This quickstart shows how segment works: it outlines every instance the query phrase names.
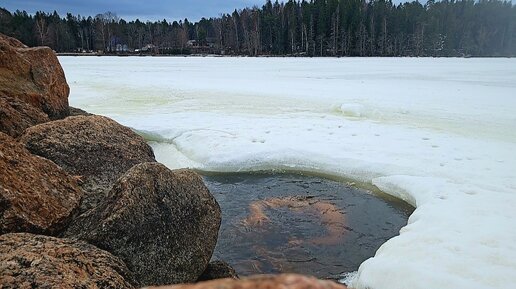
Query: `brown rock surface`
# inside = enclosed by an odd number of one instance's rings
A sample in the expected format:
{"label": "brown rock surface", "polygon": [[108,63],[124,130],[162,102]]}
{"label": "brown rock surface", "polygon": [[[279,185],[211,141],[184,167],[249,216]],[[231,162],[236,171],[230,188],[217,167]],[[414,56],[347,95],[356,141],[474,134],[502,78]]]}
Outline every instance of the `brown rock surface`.
{"label": "brown rock surface", "polygon": [[11,46],[15,48],[28,48],[27,46],[22,43],[22,42],[15,38],[11,37],[5,35],[0,33],[0,41],[5,42],[5,44]]}
{"label": "brown rock surface", "polygon": [[0,234],[12,232],[26,232],[50,234],[56,234],[66,225],[78,210],[84,192],[77,186],[76,181],[53,162],[31,154],[24,146],[5,134],[0,132]]}
{"label": "brown rock surface", "polygon": [[[3,100],[0,104],[0,131],[8,133],[12,136],[19,136],[28,125],[54,119],[62,118],[68,116],[68,102],[69,88],[66,82],[64,72],[54,52],[49,47],[28,48],[16,39],[0,34],[0,96]],[[30,109],[27,105],[39,112],[37,117],[31,117],[21,122],[17,122],[17,127],[9,127],[9,117],[27,117],[27,113]],[[42,117],[41,114],[46,114],[47,118]],[[18,113],[14,112],[22,109]]]}
{"label": "brown rock surface", "polygon": [[0,92],[0,131],[14,137],[18,136],[27,128],[40,123],[51,121],[46,114],[29,104],[24,102],[19,99],[8,97],[4,92]]}
{"label": "brown rock surface", "polygon": [[60,166],[71,175],[78,176],[82,182],[80,184],[87,194],[81,208],[82,213],[101,202],[114,183],[128,170],[137,164],[145,162],[154,162],[155,160],[152,149],[145,140],[130,129],[106,117],[93,116],[75,116],[34,126],[26,130],[19,140],[33,153],[51,160]]}
{"label": "brown rock surface", "polygon": [[87,112],[81,109],[69,106],[69,116],[92,116],[93,114]]}
{"label": "brown rock surface", "polygon": [[23,233],[24,234],[8,234],[0,236],[0,287],[6,288],[133,288],[134,280],[124,263],[120,259],[85,242]]}
{"label": "brown rock surface", "polygon": [[82,239],[121,258],[142,285],[161,285],[196,281],[208,264],[216,244],[221,218],[221,213],[218,204],[206,187],[198,174],[189,170],[180,170],[172,171],[158,163],[143,163],[132,168],[116,183],[105,202],[77,218],[66,231],[65,236]]}
{"label": "brown rock surface", "polygon": [[195,284],[155,287],[151,287],[148,289],[346,289],[346,286],[338,284],[332,281],[319,280],[315,278],[292,274],[285,274],[281,275],[260,275],[238,280],[232,279],[221,279],[212,281],[202,282]]}

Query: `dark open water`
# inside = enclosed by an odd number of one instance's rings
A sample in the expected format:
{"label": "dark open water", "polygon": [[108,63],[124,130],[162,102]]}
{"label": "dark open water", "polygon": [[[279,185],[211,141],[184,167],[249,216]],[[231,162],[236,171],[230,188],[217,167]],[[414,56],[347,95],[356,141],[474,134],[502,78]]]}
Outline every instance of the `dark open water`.
{"label": "dark open water", "polygon": [[390,238],[398,235],[400,228],[405,225],[414,208],[403,202],[388,198],[339,182],[317,177],[291,174],[253,173],[239,173],[237,174],[217,174],[204,176],[205,182],[221,206],[223,218],[217,246],[213,259],[224,260],[234,267],[240,275],[287,272],[311,275],[325,279],[338,279],[342,273],[356,271],[361,263],[374,255],[377,249]]}

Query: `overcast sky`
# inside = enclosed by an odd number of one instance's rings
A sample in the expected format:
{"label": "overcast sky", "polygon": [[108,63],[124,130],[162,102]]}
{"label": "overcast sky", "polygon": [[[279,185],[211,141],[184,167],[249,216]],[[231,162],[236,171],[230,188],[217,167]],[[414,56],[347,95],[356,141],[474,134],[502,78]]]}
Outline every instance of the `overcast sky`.
{"label": "overcast sky", "polygon": [[203,17],[213,17],[218,16],[222,13],[227,13],[231,12],[236,8],[250,7],[254,5],[262,6],[265,0],[117,0],[28,0],[0,0],[0,7],[4,7],[10,11],[21,10],[25,10],[32,14],[38,11],[52,12],[55,10],[62,16],[69,12],[75,15],[93,16],[108,11],[114,12],[119,16],[127,20],[133,20],[137,18],[141,20],[159,20],[166,19],[169,21],[187,18],[192,21],[196,21]]}

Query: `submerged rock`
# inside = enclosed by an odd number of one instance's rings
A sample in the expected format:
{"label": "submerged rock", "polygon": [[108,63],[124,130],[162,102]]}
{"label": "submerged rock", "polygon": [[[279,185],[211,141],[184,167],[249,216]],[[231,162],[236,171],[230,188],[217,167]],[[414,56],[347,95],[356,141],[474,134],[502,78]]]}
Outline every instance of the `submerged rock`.
{"label": "submerged rock", "polygon": [[118,258],[85,242],[23,233],[9,234],[0,236],[0,287],[5,288],[132,288],[136,283],[124,263]]}
{"label": "submerged rock", "polygon": [[68,116],[68,102],[69,88],[62,68],[54,52],[48,47],[29,48],[13,38],[0,34],[0,130],[15,137],[21,134],[23,130],[32,125],[54,119],[62,118]]}
{"label": "submerged rock", "polygon": [[158,163],[143,163],[132,168],[115,184],[105,202],[77,218],[65,233],[66,237],[77,237],[121,257],[142,285],[161,285],[196,281],[207,266],[214,250],[221,221],[221,213],[218,204],[206,187],[198,174],[189,170],[180,170],[172,171]]}
{"label": "submerged rock", "polygon": [[293,211],[312,212],[320,219],[327,232],[326,236],[316,238],[308,241],[312,243],[322,245],[334,245],[338,244],[346,233],[346,223],[345,213],[334,204],[330,202],[310,197],[295,196],[266,198],[265,200],[259,200],[252,202],[249,206],[250,213],[243,222],[247,227],[258,227],[262,226],[266,223],[271,222],[266,213],[266,209],[275,209],[283,207]]}
{"label": "submerged rock", "polygon": [[221,279],[212,281],[202,282],[196,284],[178,285],[173,286],[153,287],[148,289],[346,289],[346,286],[338,284],[332,281],[320,280],[315,278],[292,274],[285,274],[281,275],[259,275],[238,280],[232,279]]}
{"label": "submerged rock", "polygon": [[31,154],[24,146],[5,134],[0,132],[0,234],[12,232],[27,232],[47,234],[55,234],[61,231],[78,210],[84,192],[77,185],[75,180],[54,163],[46,159]]}
{"label": "submerged rock", "polygon": [[60,120],[34,126],[26,130],[19,140],[33,153],[51,160],[60,166],[70,174],[78,177],[81,182],[81,186],[87,194],[81,208],[83,212],[99,204],[119,177],[136,164],[155,161],[152,149],[143,138],[135,133],[130,129],[106,117],[93,116],[75,116]]}
{"label": "submerged rock", "polygon": [[235,270],[227,263],[223,261],[212,261],[208,265],[197,281],[204,281],[220,279],[229,278],[238,279],[238,276]]}

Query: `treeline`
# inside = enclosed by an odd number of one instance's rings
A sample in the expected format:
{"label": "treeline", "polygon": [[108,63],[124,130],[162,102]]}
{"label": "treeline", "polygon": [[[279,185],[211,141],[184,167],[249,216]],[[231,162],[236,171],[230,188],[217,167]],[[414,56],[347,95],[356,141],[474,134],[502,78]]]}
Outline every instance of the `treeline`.
{"label": "treeline", "polygon": [[17,38],[29,45],[48,45],[58,52],[101,51],[108,53],[145,52],[149,53],[182,54],[198,52],[245,55],[372,56],[516,56],[516,7],[509,1],[491,0],[429,1],[425,4],[414,2],[398,4],[383,0],[292,0],[282,3],[268,0],[263,7],[248,8],[215,18],[203,19],[194,23],[187,20],[169,22],[165,20],[156,22],[126,21],[109,12],[91,17],[76,16],[69,13],[64,17],[54,13],[37,12],[34,16],[22,11],[11,12],[0,8],[0,32]]}

